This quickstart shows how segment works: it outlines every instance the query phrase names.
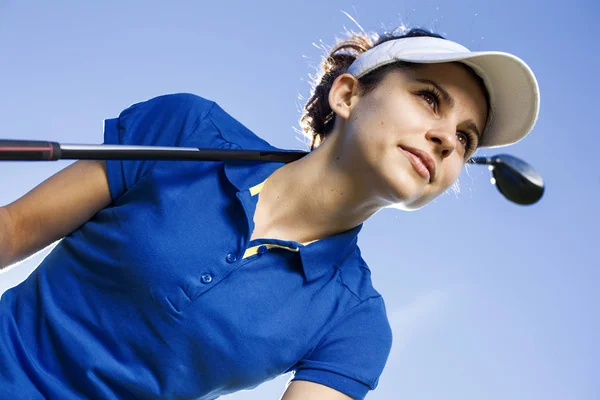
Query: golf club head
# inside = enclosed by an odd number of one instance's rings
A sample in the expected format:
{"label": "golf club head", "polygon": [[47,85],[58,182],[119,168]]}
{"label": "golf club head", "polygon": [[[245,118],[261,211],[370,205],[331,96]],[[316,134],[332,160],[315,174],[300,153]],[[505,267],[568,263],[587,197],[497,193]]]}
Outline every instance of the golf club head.
{"label": "golf club head", "polygon": [[504,154],[500,154],[489,158],[492,160],[493,171],[492,171],[496,186],[503,195],[512,202],[523,205],[529,205],[535,203],[542,197],[545,188],[543,180],[540,174],[531,166],[525,162],[515,157]]}

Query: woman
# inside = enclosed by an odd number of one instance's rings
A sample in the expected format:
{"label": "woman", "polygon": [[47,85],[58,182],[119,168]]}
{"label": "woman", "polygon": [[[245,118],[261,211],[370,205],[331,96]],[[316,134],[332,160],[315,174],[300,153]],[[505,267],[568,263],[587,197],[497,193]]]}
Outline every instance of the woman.
{"label": "woman", "polygon": [[[254,386],[287,372],[295,373],[282,399],[361,399],[376,387],[391,348],[392,336],[383,299],[371,284],[370,271],[356,243],[362,223],[385,206],[414,211],[449,189],[476,148],[508,145],[522,139],[534,125],[540,104],[535,76],[521,60],[504,53],[471,53],[460,45],[423,30],[413,30],[401,37],[382,36],[374,46],[366,36],[357,35],[337,45],[326,59],[300,122],[312,141],[311,154],[293,163],[134,161],[76,162],[15,202],[2,208],[2,267],[11,264],[64,237],[26,281],[5,293],[0,304],[0,391],[2,398],[21,399],[160,399],[210,399]],[[105,143],[235,149],[274,149],[209,100],[186,93],[158,97],[132,106],[105,124]]]}

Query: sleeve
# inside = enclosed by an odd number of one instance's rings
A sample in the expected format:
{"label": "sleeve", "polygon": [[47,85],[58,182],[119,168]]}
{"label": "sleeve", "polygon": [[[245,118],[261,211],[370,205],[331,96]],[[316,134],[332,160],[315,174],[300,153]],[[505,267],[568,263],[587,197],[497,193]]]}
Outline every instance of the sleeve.
{"label": "sleeve", "polygon": [[[142,102],[133,105],[121,112],[118,118],[108,119],[104,121],[104,144],[155,146],[165,146],[186,147],[181,143],[198,128],[200,124],[210,111],[214,103],[196,95],[184,94],[172,94],[161,96]],[[151,170],[157,160],[106,160],[107,175],[111,196],[113,200],[122,195]]]}
{"label": "sleeve", "polygon": [[369,390],[374,390],[377,386],[391,350],[392,333],[382,297],[375,297],[364,301],[349,311],[328,333],[311,354],[296,364],[294,374],[291,380],[303,380],[316,382],[333,388],[355,399],[364,399]]}

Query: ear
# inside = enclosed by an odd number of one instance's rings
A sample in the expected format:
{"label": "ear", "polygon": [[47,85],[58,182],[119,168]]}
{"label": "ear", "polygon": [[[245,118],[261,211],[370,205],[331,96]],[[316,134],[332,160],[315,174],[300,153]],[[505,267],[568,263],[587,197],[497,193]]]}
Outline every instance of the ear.
{"label": "ear", "polygon": [[358,80],[353,76],[347,73],[345,73],[336,78],[333,83],[329,93],[328,100],[331,108],[336,115],[344,119],[348,119],[350,115],[351,109],[358,93]]}

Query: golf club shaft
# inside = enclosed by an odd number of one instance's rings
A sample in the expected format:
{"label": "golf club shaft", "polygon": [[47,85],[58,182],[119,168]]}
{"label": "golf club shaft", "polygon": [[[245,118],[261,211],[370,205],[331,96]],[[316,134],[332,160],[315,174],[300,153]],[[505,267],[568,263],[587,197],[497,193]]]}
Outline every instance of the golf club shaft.
{"label": "golf club shaft", "polygon": [[[42,141],[0,139],[0,161],[45,161],[68,160],[107,160],[111,159],[126,160],[140,160],[144,159],[163,160],[187,160],[212,161],[231,160],[289,162],[295,161],[305,156],[308,152],[298,151],[272,151],[250,150],[228,150],[174,147],[144,146],[110,145],[62,145],[56,142]],[[475,157],[468,160],[469,163],[480,164],[491,164],[491,159],[487,157]]]}
{"label": "golf club shaft", "polygon": [[126,160],[188,160],[211,161],[232,160],[290,162],[300,159],[308,153],[300,151],[278,151],[244,150],[210,149],[175,147],[143,146],[111,145],[62,145],[55,142],[15,140],[0,140],[0,161],[44,161],[67,160],[107,160],[111,159]]}
{"label": "golf club shaft", "polygon": [[483,156],[484,157],[473,157],[468,160],[468,163],[484,165],[491,165],[494,163],[493,162],[492,158]]}

